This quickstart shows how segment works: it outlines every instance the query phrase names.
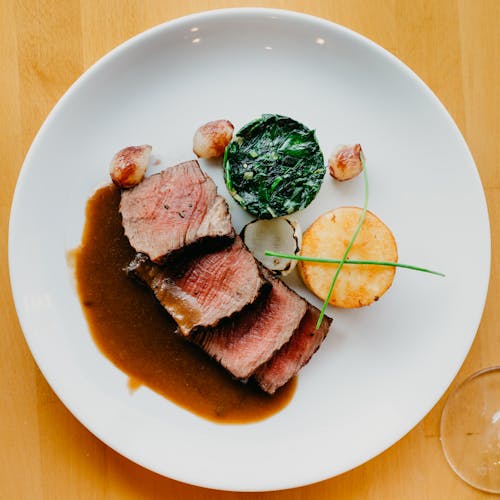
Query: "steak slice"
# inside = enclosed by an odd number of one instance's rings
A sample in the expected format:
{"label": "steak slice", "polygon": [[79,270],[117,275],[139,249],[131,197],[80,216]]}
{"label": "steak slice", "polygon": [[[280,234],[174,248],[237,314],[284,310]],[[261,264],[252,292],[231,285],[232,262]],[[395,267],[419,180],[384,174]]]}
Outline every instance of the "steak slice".
{"label": "steak slice", "polygon": [[245,310],[230,320],[220,324],[217,328],[195,334],[192,340],[203,348],[208,354],[214,358],[236,378],[245,379],[249,377],[279,349],[288,341],[301,322],[306,312],[307,302],[289,288],[281,281],[263,267],[264,276],[272,283],[272,289],[264,300]]}
{"label": "steak slice", "polygon": [[316,307],[308,303],[307,311],[299,327],[293,335],[289,342],[284,345],[273,357],[270,361],[263,366],[259,368],[255,374],[255,379],[263,390],[270,394],[274,394],[277,389],[282,386],[298,373],[301,368],[306,365],[318,348],[326,336],[333,320],[325,315],[319,329],[315,329],[320,312]]}
{"label": "steak slice", "polygon": [[153,263],[143,254],[137,254],[126,270],[146,283],[152,290],[159,301],[175,320],[182,335],[186,336],[198,329],[216,326],[224,318],[229,317],[255,302],[259,296],[270,289],[270,285],[261,272],[255,260],[242,241],[240,237],[236,237],[232,245],[221,250],[179,262],[174,265],[159,266]]}
{"label": "steak slice", "polygon": [[180,252],[195,246],[211,250],[225,246],[233,240],[235,235],[226,201],[218,195],[216,184],[200,168],[198,162],[193,160],[166,169],[160,173],[148,177],[132,189],[122,191],[120,206],[123,227],[131,245],[137,252],[146,254],[155,263],[162,264]]}

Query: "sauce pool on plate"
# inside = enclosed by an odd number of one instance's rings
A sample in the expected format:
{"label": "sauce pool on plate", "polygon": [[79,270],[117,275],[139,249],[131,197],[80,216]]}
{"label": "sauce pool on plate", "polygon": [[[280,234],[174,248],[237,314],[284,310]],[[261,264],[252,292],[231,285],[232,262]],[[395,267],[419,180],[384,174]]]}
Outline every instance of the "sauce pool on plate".
{"label": "sauce pool on plate", "polygon": [[87,202],[86,221],[81,245],[74,254],[75,273],[79,297],[93,338],[102,353],[120,369],[129,375],[131,381],[129,387],[134,390],[144,385],[186,409],[202,417],[220,423],[248,423],[264,419],[278,412],[288,404],[296,388],[296,377],[273,396],[269,396],[250,381],[246,384],[233,379],[225,370],[198,348],[176,334],[174,322],[146,287],[134,281],[123,270],[136,253],[124,234],[118,209],[121,191],[112,184],[98,190]]}

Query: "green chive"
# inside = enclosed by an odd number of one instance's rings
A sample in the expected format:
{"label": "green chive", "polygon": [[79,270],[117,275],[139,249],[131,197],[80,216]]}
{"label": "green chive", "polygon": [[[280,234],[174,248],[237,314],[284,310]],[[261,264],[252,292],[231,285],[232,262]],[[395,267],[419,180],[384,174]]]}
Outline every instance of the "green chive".
{"label": "green chive", "polygon": [[361,229],[363,223],[365,219],[367,210],[369,189],[368,188],[368,180],[363,152],[361,150],[360,157],[363,171],[365,191],[363,209],[357,226],[350,241],[349,242],[340,261],[333,278],[326,298],[324,302],[316,325],[316,330],[320,327],[332,294],[334,286],[341,270],[347,258],[348,254],[354,243]]}
{"label": "green chive", "polygon": [[[425,268],[397,262],[384,261],[370,260],[346,260],[343,264],[351,264],[374,265],[381,266],[396,267],[408,269],[445,277],[445,274]],[[315,257],[301,256],[292,254],[288,254],[270,251],[265,251],[265,256],[270,256],[289,259],[293,260],[323,263],[336,264],[340,263],[340,259],[334,259]]]}

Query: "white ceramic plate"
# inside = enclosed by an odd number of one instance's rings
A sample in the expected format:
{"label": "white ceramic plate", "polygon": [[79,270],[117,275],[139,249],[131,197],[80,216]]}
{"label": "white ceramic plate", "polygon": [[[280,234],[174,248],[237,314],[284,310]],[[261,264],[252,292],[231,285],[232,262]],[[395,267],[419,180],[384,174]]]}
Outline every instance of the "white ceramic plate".
{"label": "white ceramic plate", "polygon": [[[480,320],[487,290],[490,257],[489,228],[485,198],[471,155],[455,124],[435,96],[406,66],[375,44],[349,30],[320,19],[283,11],[256,9],[238,9],[202,13],[170,22],[139,35],[111,52],[83,75],[54,108],[32,145],[20,174],[12,209],[9,246],[11,278],[16,307],[28,344],[44,376],[69,410],[94,434],[122,455],[158,473],[196,485],[229,490],[269,490],[299,486],[337,475],[374,457],[402,437],[432,408],[454,377],[468,352]],[[281,113],[295,118],[314,128],[326,157],[338,143],[360,142],[366,152],[371,191],[369,207],[395,232],[401,261],[430,267],[447,273],[445,279],[410,271],[398,270],[392,289],[377,303],[363,310],[329,311],[335,318],[333,330],[311,363],[301,372],[297,392],[287,408],[267,420],[249,425],[217,425],[191,414],[144,387],[131,396],[126,377],[97,350],[90,336],[66,261],[66,252],[80,244],[86,199],[100,183],[106,182],[108,163],[115,151],[129,144],[150,143],[165,167],[192,157],[192,134],[198,125],[215,118],[228,118],[238,127],[262,113]],[[326,209],[347,204],[362,205],[363,179],[336,185],[328,176],[318,197],[300,216],[303,228]],[[227,196],[219,166],[202,164]],[[233,218],[239,229],[248,217],[232,202]],[[319,306],[319,302],[292,279],[299,291]]]}

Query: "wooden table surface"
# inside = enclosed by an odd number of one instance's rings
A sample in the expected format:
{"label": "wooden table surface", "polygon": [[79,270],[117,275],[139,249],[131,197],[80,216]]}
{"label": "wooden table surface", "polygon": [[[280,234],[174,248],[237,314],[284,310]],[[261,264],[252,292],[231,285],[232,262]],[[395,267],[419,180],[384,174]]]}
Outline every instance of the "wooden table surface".
{"label": "wooden table surface", "polygon": [[[187,14],[221,7],[264,6],[291,9],[326,18],[367,36],[399,57],[425,81],[443,102],[459,126],[473,154],[483,182],[490,212],[492,236],[492,275],[486,307],[476,340],[454,384],[481,367],[500,363],[500,275],[500,157],[499,152],[500,0],[315,0],[240,2],[208,0],[149,0],[0,0],[0,38],[2,73],[0,77],[1,161],[0,206],[0,499],[126,499],[130,498],[235,499],[470,499],[490,496],[472,489],[454,475],[445,461],[439,442],[439,420],[444,397],[418,426],[383,454],[354,470],[324,482],[293,490],[255,494],[211,491],[183,484],[149,472],[112,451],[81,426],[56,397],[37,368],[22,335],[11,296],[7,260],[8,217],[16,179],[29,146],[50,109],[79,75],[104,54],[133,35],[162,22]],[[464,263],[464,273],[475,271],[472,263]]]}

